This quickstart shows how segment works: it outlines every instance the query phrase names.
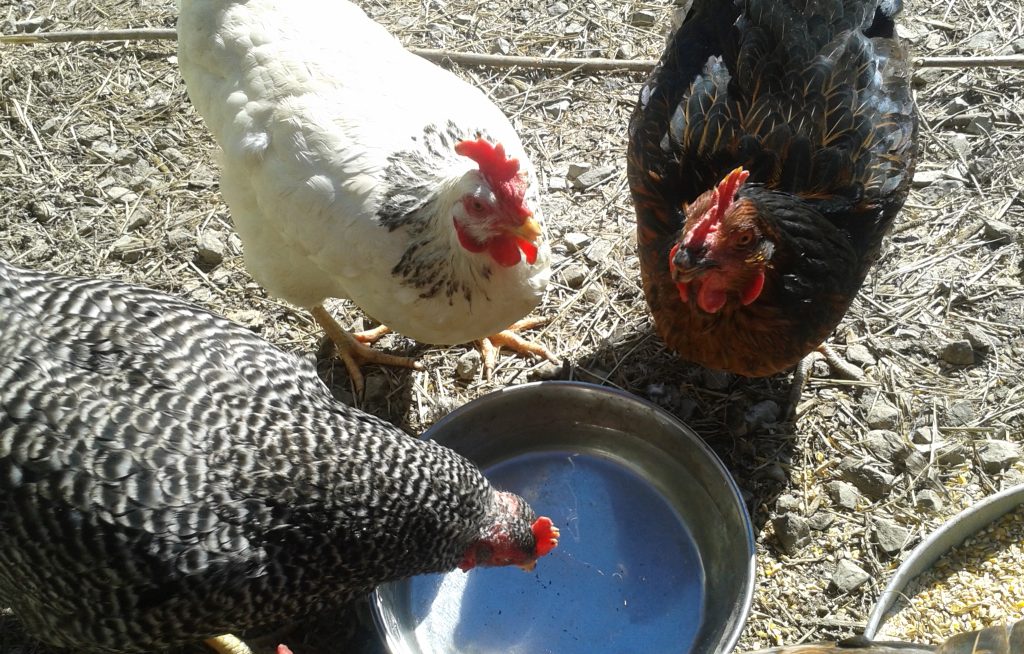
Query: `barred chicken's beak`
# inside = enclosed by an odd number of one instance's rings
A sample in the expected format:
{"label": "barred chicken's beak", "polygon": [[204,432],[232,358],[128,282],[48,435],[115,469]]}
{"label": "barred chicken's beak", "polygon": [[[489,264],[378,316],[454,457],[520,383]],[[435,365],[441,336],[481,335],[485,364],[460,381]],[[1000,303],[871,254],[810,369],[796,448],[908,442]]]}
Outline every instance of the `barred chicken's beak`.
{"label": "barred chicken's beak", "polygon": [[522,224],[508,229],[509,232],[517,237],[532,243],[536,243],[540,238],[542,234],[542,230],[538,222],[531,216],[526,219]]}
{"label": "barred chicken's beak", "polygon": [[521,564],[517,566],[526,572],[532,572],[535,568],[537,564],[536,560],[530,562]]}

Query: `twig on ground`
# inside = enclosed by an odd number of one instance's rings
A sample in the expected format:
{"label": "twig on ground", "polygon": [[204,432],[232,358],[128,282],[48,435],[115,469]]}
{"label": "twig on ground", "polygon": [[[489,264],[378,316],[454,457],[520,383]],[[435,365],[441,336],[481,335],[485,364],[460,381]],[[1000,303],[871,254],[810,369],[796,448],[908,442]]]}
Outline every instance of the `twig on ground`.
{"label": "twig on ground", "polygon": [[[422,48],[409,48],[410,51],[431,61],[449,60],[460,65],[500,67],[516,67],[542,69],[596,71],[619,70],[637,72],[646,72],[652,69],[658,61],[651,59],[564,58],[486,54]],[[117,30],[85,30],[42,32],[8,35],[0,35],[0,44],[13,45],[31,45],[48,43],[126,41],[135,40],[177,40],[176,30],[169,28],[136,28]],[[1007,55],[1003,56],[957,56],[917,57],[912,60],[914,66],[922,68],[968,68],[1001,67],[1024,68],[1024,55]]]}

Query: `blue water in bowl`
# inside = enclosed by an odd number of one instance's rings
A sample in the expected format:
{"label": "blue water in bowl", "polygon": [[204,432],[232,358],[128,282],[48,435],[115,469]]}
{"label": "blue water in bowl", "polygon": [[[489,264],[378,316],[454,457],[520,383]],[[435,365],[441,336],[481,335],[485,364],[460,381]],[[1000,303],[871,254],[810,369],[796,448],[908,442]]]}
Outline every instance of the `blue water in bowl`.
{"label": "blue water in bowl", "polygon": [[486,474],[497,488],[516,492],[526,498],[540,515],[550,516],[561,530],[560,547],[539,561],[532,574],[516,568],[487,568],[416,577],[409,581],[409,615],[422,653],[498,654],[563,654],[607,652],[685,653],[690,649],[702,620],[705,578],[699,554],[688,529],[656,489],[629,468],[591,453],[541,452],[518,456],[487,469]]}

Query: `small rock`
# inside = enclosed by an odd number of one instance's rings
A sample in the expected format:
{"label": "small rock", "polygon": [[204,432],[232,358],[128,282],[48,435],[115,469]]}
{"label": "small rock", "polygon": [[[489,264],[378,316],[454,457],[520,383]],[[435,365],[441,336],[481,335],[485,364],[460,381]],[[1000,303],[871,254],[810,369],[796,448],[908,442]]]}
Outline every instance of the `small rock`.
{"label": "small rock", "polygon": [[566,99],[557,102],[545,105],[543,109],[546,115],[551,118],[559,118],[566,111],[570,108],[571,104],[570,100]]}
{"label": "small rock", "polygon": [[80,143],[86,143],[101,139],[108,135],[108,130],[98,125],[89,124],[75,129],[75,136]]}
{"label": "small rock", "polygon": [[907,447],[902,438],[896,432],[881,429],[869,431],[864,438],[864,445],[872,455],[881,462],[890,462],[902,460],[906,455]]}
{"label": "small rock", "polygon": [[570,180],[575,180],[582,174],[588,171],[592,168],[591,164],[586,162],[573,162],[568,165],[567,174],[567,178]]}
{"label": "small rock", "polygon": [[974,34],[964,42],[965,49],[976,54],[994,54],[1003,45],[1004,41],[1003,37],[996,30],[985,30]]}
{"label": "small rock", "polygon": [[590,272],[588,268],[580,264],[572,264],[562,269],[562,275],[565,282],[568,287],[574,289],[578,289],[582,287]]}
{"label": "small rock", "polygon": [[793,494],[784,494],[777,497],[775,509],[777,513],[781,514],[797,512],[801,512],[801,498]]}
{"label": "small rock", "polygon": [[834,504],[839,507],[849,510],[856,510],[861,495],[856,487],[849,483],[839,480],[830,482],[826,486],[826,491]]}
{"label": "small rock", "polygon": [[964,329],[964,336],[974,350],[978,352],[988,352],[992,347],[993,343],[991,338],[977,325],[970,325]]}
{"label": "small rock", "polygon": [[34,200],[29,202],[27,208],[30,216],[38,222],[44,224],[49,222],[56,214],[56,207],[50,202]]}
{"label": "small rock", "polygon": [[635,51],[631,43],[625,42],[619,44],[615,52],[615,58],[627,60],[633,58],[635,54]]}
{"label": "small rock", "polygon": [[944,171],[940,170],[920,170],[915,172],[912,182],[912,186],[915,188],[923,188],[931,185],[944,177]]}
{"label": "small rock", "polygon": [[966,132],[972,134],[985,137],[990,136],[994,128],[992,118],[988,116],[974,116],[969,121],[965,129]]}
{"label": "small rock", "polygon": [[566,364],[562,363],[557,363],[550,361],[545,361],[530,373],[530,378],[538,380],[547,380],[566,379]]}
{"label": "small rock", "polygon": [[171,249],[180,249],[190,247],[194,241],[192,234],[187,230],[179,228],[171,231],[166,235],[166,242]]}
{"label": "small rock", "polygon": [[1002,440],[991,440],[985,442],[977,448],[979,462],[983,470],[989,474],[1000,472],[1008,468],[1021,459],[1020,445],[1014,442]]}
{"label": "small rock", "polygon": [[821,511],[809,518],[808,522],[810,529],[817,531],[825,531],[834,524],[836,517],[833,513],[825,511]]}
{"label": "small rock", "polygon": [[576,22],[571,23],[563,29],[563,35],[570,37],[574,37],[584,33],[585,32],[585,28],[583,24]]}
{"label": "small rock", "polygon": [[609,241],[602,239],[598,239],[585,250],[584,257],[590,262],[596,264],[600,264],[605,262],[613,249],[613,244]]}
{"label": "small rock", "polygon": [[632,13],[630,17],[630,23],[637,27],[650,27],[655,25],[657,21],[657,15],[652,12],[641,10],[639,10]]}
{"label": "small rock", "polygon": [[975,361],[974,351],[969,340],[964,339],[947,343],[940,353],[940,357],[948,363],[955,365],[973,365]]}
{"label": "small rock", "polygon": [[920,427],[913,430],[911,437],[912,442],[918,444],[931,444],[934,439],[934,430],[930,427]]}
{"label": "small rock", "polygon": [[865,345],[859,344],[848,345],[845,353],[846,359],[853,363],[861,366],[874,365],[878,362]]}
{"label": "small rock", "polygon": [[951,421],[958,426],[969,426],[976,420],[976,413],[970,401],[966,400],[958,400],[951,405],[948,415]]}
{"label": "small rock", "polygon": [[138,195],[126,188],[119,186],[113,186],[106,189],[107,196],[112,200],[127,203],[132,203],[138,199]]}
{"label": "small rock", "polygon": [[147,249],[147,243],[142,239],[138,237],[130,235],[124,235],[119,238],[111,245],[111,253],[127,263],[134,263],[141,259]]}
{"label": "small rock", "polygon": [[131,164],[137,162],[139,158],[137,153],[131,150],[125,149],[118,149],[114,154],[113,158],[116,163],[122,165]]}
{"label": "small rock", "polygon": [[568,188],[568,183],[565,177],[550,177],[548,180],[548,189],[552,191],[559,190],[564,190]]}
{"label": "small rock", "polygon": [[899,410],[884,398],[879,396],[875,400],[870,407],[866,418],[868,426],[874,429],[892,429],[898,425],[900,413]]}
{"label": "small rock", "polygon": [[468,350],[458,358],[456,365],[456,376],[463,381],[470,381],[475,379],[482,366],[482,354],[475,348]]}
{"label": "small rock", "polygon": [[511,52],[512,48],[512,43],[507,39],[503,37],[498,37],[495,43],[495,52],[503,55],[507,55]]}
{"label": "small rock", "polygon": [[914,478],[918,477],[927,470],[930,461],[920,452],[913,450],[908,453],[902,462],[903,469]]}
{"label": "small rock", "polygon": [[897,553],[901,550],[906,543],[909,537],[909,530],[892,521],[879,518],[874,521],[872,530],[874,535],[875,541],[882,550],[890,555]]}
{"label": "small rock", "polygon": [[464,13],[460,13],[454,17],[453,22],[459,25],[463,26],[467,26],[472,25],[475,19],[473,15]]}
{"label": "small rock", "polygon": [[591,244],[592,240],[591,236],[582,233],[574,232],[569,232],[562,237],[562,241],[566,246],[568,252],[576,252],[585,248]]}
{"label": "small rock", "polygon": [[597,168],[593,168],[581,174],[574,179],[570,178],[573,182],[574,186],[580,189],[588,189],[598,185],[607,181],[617,172],[617,167],[613,165],[605,165]]}
{"label": "small rock", "polygon": [[1004,245],[1013,242],[1017,235],[1017,229],[1013,226],[1004,222],[992,219],[984,220],[984,237],[994,245]]}
{"label": "small rock", "polygon": [[211,268],[223,263],[226,251],[226,245],[223,235],[216,232],[211,231],[202,233],[197,240],[197,262],[202,265]]}
{"label": "small rock", "polygon": [[970,109],[971,106],[963,96],[957,96],[946,105],[945,109],[947,116],[962,113]]}
{"label": "small rock", "polygon": [[939,463],[946,466],[960,466],[966,462],[967,458],[963,448],[958,445],[953,445],[947,450],[937,453],[936,458]]}
{"label": "small rock", "polygon": [[916,506],[923,509],[935,512],[940,511],[943,507],[943,501],[940,495],[936,492],[929,489],[925,489],[916,494]]}
{"label": "small rock", "polygon": [[873,462],[853,456],[843,458],[839,465],[845,479],[853,484],[865,495],[874,500],[881,500],[889,493],[895,481],[895,476],[891,474]]}
{"label": "small rock", "polygon": [[765,400],[755,404],[748,409],[745,414],[745,420],[748,433],[760,429],[766,425],[777,422],[781,411],[780,406],[774,400]]}
{"label": "small rock", "polygon": [[140,206],[135,206],[128,218],[128,223],[126,227],[130,231],[135,231],[149,224],[152,219],[152,212],[145,205],[138,205]]}
{"label": "small rock", "polygon": [[364,377],[364,387],[363,398],[365,402],[373,404],[383,402],[386,398],[389,388],[389,384],[384,374],[371,374]]}
{"label": "small rock", "polygon": [[869,581],[871,578],[869,574],[853,562],[848,559],[843,559],[838,562],[832,577],[832,584],[841,592],[850,592],[858,588]]}
{"label": "small rock", "polygon": [[555,2],[548,6],[547,11],[550,16],[559,16],[564,14],[569,11],[569,6],[564,2],[559,1]]}
{"label": "small rock", "polygon": [[605,303],[607,299],[607,295],[599,283],[591,285],[583,292],[582,297],[590,306],[599,306]]}
{"label": "small rock", "polygon": [[775,533],[786,554],[793,555],[810,542],[810,528],[807,519],[793,513],[787,513],[772,520]]}

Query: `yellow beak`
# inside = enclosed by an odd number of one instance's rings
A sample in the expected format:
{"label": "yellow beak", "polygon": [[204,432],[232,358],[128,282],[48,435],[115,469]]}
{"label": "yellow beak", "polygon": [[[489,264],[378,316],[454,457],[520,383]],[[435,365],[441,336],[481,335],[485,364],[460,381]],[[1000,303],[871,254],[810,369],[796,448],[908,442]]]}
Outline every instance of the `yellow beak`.
{"label": "yellow beak", "polygon": [[533,217],[528,217],[521,225],[508,229],[509,233],[535,244],[542,234],[542,229],[538,222]]}
{"label": "yellow beak", "polygon": [[535,569],[537,562],[535,560],[530,562],[521,564],[517,566],[526,572],[531,572]]}

